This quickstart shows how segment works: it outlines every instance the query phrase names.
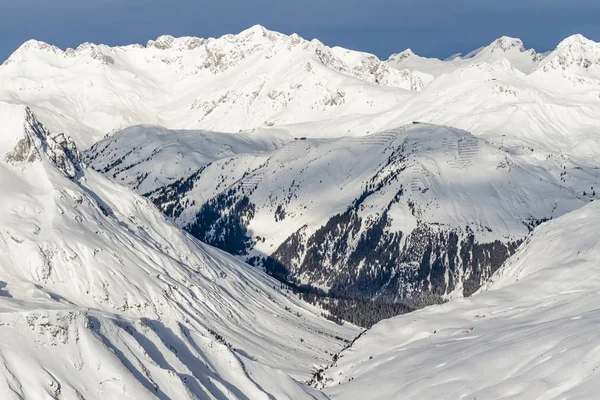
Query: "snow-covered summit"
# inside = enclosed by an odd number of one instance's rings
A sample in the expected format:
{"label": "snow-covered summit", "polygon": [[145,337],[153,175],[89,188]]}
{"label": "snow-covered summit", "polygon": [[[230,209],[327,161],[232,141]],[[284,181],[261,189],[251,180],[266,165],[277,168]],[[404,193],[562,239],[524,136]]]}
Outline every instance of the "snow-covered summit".
{"label": "snow-covered summit", "polygon": [[32,39],[22,44],[19,48],[12,53],[9,57],[2,65],[7,65],[13,63],[21,63],[29,61],[35,60],[37,56],[44,53],[51,54],[58,54],[62,53],[62,50],[56,46],[51,45],[45,42]]}
{"label": "snow-covered summit", "polygon": [[530,73],[539,63],[543,57],[533,49],[526,49],[521,39],[502,36],[486,46],[481,47],[470,52],[465,55],[458,53],[444,60],[440,60],[435,58],[426,58],[418,56],[409,49],[397,54],[392,55],[386,62],[397,68],[406,68],[411,70],[420,71],[436,76],[453,71],[459,68],[463,68],[471,66],[475,64],[493,64],[503,59],[507,60],[516,68],[524,73]]}
{"label": "snow-covered summit", "polygon": [[600,80],[600,43],[595,42],[579,34],[576,34],[564,39],[553,52],[548,55],[541,64],[539,68],[542,72],[563,71],[571,70],[569,71],[595,77]]}
{"label": "snow-covered summit", "polygon": [[[512,51],[524,52],[527,51],[521,39],[503,36],[490,43],[489,45],[480,47],[464,55],[459,53],[448,58],[444,61],[450,61],[458,59],[471,59],[477,57],[478,55],[488,53],[488,57],[492,53],[506,53]],[[534,49],[529,51],[535,53]]]}
{"label": "snow-covered summit", "polygon": [[556,49],[557,51],[561,51],[567,48],[570,49],[575,48],[579,49],[583,49],[596,48],[599,44],[595,42],[580,34],[574,34],[562,40],[559,44]]}
{"label": "snow-covered summit", "polygon": [[388,59],[388,61],[392,61],[398,63],[399,63],[406,59],[417,56],[412,50],[412,49],[409,48],[397,54],[392,54]]}
{"label": "snow-covered summit", "polygon": [[516,50],[520,52],[526,51],[525,47],[521,39],[517,38],[514,38],[506,36],[503,36],[493,41],[490,45],[485,48],[491,48],[491,51],[497,50],[505,52],[512,50]]}

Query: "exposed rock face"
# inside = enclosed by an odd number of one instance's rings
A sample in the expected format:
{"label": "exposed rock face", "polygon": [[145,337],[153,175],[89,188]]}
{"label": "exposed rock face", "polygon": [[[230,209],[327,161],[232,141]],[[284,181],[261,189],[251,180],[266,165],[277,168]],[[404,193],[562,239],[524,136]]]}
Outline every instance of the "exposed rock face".
{"label": "exposed rock face", "polygon": [[[461,288],[462,295],[470,297],[516,250],[521,240],[478,242],[470,229],[452,229],[422,222],[412,232],[390,231],[391,220],[386,210],[380,217],[364,219],[359,214],[361,202],[360,197],[343,213],[332,216],[325,224],[309,236],[305,225],[281,244],[270,256],[249,258],[252,263],[265,267],[268,272],[279,279],[316,284],[329,287],[331,293],[337,297],[396,301],[427,293],[442,297]],[[203,204],[194,222],[186,226],[186,230],[201,240],[234,254],[249,256],[259,238],[251,238],[247,229],[256,212],[256,205],[251,202],[248,196],[231,189]],[[155,203],[174,218],[178,215],[177,208],[173,208],[175,193],[171,192],[171,197],[154,198]],[[401,199],[401,191],[388,206],[388,210]]]}
{"label": "exposed rock face", "polygon": [[64,133],[50,134],[46,128],[40,123],[31,109],[26,108],[23,126],[23,136],[12,150],[5,155],[5,161],[12,164],[21,163],[30,163],[41,159],[42,154],[45,153],[52,162],[67,176],[73,179],[78,178],[82,172],[82,165],[81,156],[77,147],[71,138]]}
{"label": "exposed rock face", "polygon": [[[463,296],[471,296],[515,251],[521,241],[478,243],[472,232],[452,229],[445,229],[424,223],[404,238],[404,232],[390,232],[386,228],[391,224],[387,212],[376,220],[366,221],[358,216],[356,208],[349,208],[345,213],[334,216],[322,227],[309,237],[304,234],[304,228],[289,237],[270,257],[279,263],[268,262],[267,267],[278,265],[287,267],[290,271],[283,271],[290,277],[303,277],[309,282],[323,283],[330,287],[332,293],[338,296],[356,298],[375,298],[396,301],[421,293],[430,293],[441,296],[451,293],[461,284]],[[271,272],[275,275],[283,273],[277,269]]]}

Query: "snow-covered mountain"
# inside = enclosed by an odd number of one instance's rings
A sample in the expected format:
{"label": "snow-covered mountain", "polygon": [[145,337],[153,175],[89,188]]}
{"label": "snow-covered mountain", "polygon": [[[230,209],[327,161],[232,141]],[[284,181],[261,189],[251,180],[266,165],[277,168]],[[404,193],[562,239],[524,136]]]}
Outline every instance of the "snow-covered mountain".
{"label": "snow-covered mountain", "polygon": [[518,70],[526,74],[531,72],[538,67],[540,63],[544,58],[544,54],[540,54],[532,49],[526,49],[523,43],[520,39],[503,36],[497,39],[490,44],[475,50],[465,55],[457,54],[445,60],[421,57],[415,54],[409,49],[397,54],[391,55],[386,62],[389,65],[401,70],[407,69],[421,71],[436,77],[442,74],[450,72],[460,68],[483,63],[492,64],[502,60],[506,60],[512,64]]}
{"label": "snow-covered mountain", "polygon": [[[374,56],[256,27],[216,39],[161,37],[146,44],[120,47],[86,44],[66,51],[38,41],[26,42],[0,68],[0,394],[18,398],[62,397],[203,398],[301,398],[480,397],[587,397],[594,379],[593,312],[596,205],[592,205],[600,179],[600,44],[576,34],[545,55],[526,49],[521,40],[503,37],[477,50],[445,60],[419,58],[408,50],[383,61]],[[277,277],[329,291],[331,302],[353,298],[388,301],[414,297],[454,299],[447,304],[381,323],[357,340],[326,373],[314,376],[326,395],[302,384],[360,330],[351,324],[337,325],[323,318],[328,312],[308,304],[244,259]],[[517,247],[538,224],[561,217],[537,229],[517,254]],[[231,254],[198,242],[179,228]],[[483,283],[484,288],[472,299],[455,299],[475,293]],[[569,333],[583,332],[583,343]],[[508,358],[522,353],[519,363]]]}
{"label": "snow-covered mountain", "polygon": [[595,202],[583,208],[537,228],[520,249],[492,278],[489,283],[471,298],[460,299],[381,322],[359,338],[352,347],[340,354],[333,366],[324,373],[318,384],[326,386],[325,393],[332,398],[406,399],[507,398],[532,399],[595,399],[600,377],[600,356],[597,337],[600,321],[597,300],[600,283],[600,239],[598,227],[600,223],[600,204]]}
{"label": "snow-covered mountain", "polygon": [[[365,281],[369,297],[404,296],[414,291],[430,290],[447,295],[470,293],[494,271],[534,224],[576,208],[595,198],[600,174],[600,147],[597,140],[600,85],[594,67],[600,45],[577,35],[564,40],[553,53],[541,55],[525,48],[521,40],[504,37],[463,57],[446,60],[423,60],[408,53],[383,62],[373,56],[273,32],[258,26],[241,33],[212,39],[162,37],[143,46],[112,47],[88,44],[64,51],[34,40],[25,44],[0,67],[0,97],[12,103],[27,104],[55,132],[68,132],[80,146],[94,145],[85,155],[93,167],[114,181],[149,196],[182,227],[204,240],[255,262],[271,262],[270,269],[291,274],[302,282],[347,289]],[[390,245],[386,234],[403,232],[399,243],[404,255],[402,273],[398,273],[397,264],[382,263],[391,249],[366,262],[354,254],[362,236],[383,225],[391,215],[380,203],[361,214],[360,223],[348,220],[346,227],[361,225],[338,244],[346,253],[336,259],[308,245],[320,228],[333,229],[336,216],[347,215],[353,204],[362,204],[368,181],[377,183],[385,164],[398,144],[389,133],[415,121],[464,129],[467,133],[439,127],[439,137],[430,126],[415,156],[415,166],[396,159],[394,174],[403,177],[394,183],[396,191],[440,185],[439,194],[430,189],[404,203],[403,213],[391,218],[402,223],[381,229],[377,243]],[[433,240],[434,226],[458,235],[457,243],[472,242],[472,246],[503,243],[475,260],[471,243],[467,261],[459,254],[449,258],[433,249],[446,247],[449,237]],[[466,187],[466,200],[452,190],[457,181],[470,182],[472,173],[492,169],[503,158],[520,167],[518,176],[500,174],[498,181],[486,176],[478,179],[486,189]],[[524,184],[537,190],[523,195],[514,214],[509,193],[521,190]],[[452,157],[478,161],[456,171],[446,168]],[[419,239],[409,239],[416,226],[429,228]],[[198,224],[210,210],[218,213],[209,220],[218,225]],[[229,215],[248,211],[245,207],[254,207],[256,215]],[[427,150],[439,147],[432,163]],[[224,210],[216,203],[235,205],[234,209]],[[394,200],[390,192],[383,196],[388,205]],[[314,161],[327,159],[332,167]],[[347,270],[356,270],[348,282]],[[441,270],[434,262],[444,259]],[[474,149],[484,151],[479,160]],[[423,263],[420,274],[413,271]]]}
{"label": "snow-covered mountain", "polygon": [[[583,206],[596,196],[590,189],[585,195],[565,183],[565,170],[553,160],[548,160],[545,167],[528,162],[530,155],[512,154],[464,131],[442,126],[412,124],[400,128],[362,137],[334,139],[297,139],[276,150],[241,154],[226,153],[214,159],[176,165],[175,149],[189,145],[188,135],[195,135],[198,149],[213,149],[207,142],[218,133],[196,132],[177,135],[145,126],[120,132],[92,147],[85,157],[92,167],[146,195],[181,227],[201,239],[256,264],[261,264],[278,277],[330,289],[337,295],[395,300],[425,293],[447,296],[470,295],[512,254],[520,241],[539,223]],[[157,153],[152,145],[140,153],[144,143],[160,143],[164,136],[182,140],[149,159],[144,153]],[[570,181],[575,187],[589,183],[583,170]],[[191,146],[187,154],[197,154]]]}
{"label": "snow-covered mountain", "polygon": [[424,74],[391,68],[373,55],[336,48],[332,50],[317,40],[307,41],[296,35],[287,36],[256,26],[236,35],[228,35],[215,39],[161,37],[145,46],[136,45],[114,48],[86,43],[75,49],[61,50],[46,43],[31,41],[24,44],[0,67],[0,100],[28,104],[53,131],[71,131],[79,145],[87,147],[105,135],[135,124],[159,124],[170,128],[211,129],[230,132],[259,127],[327,119],[337,115],[372,114],[390,109],[411,90],[423,90],[427,78]]}
{"label": "snow-covered mountain", "polygon": [[600,79],[600,44],[592,41],[580,35],[574,35],[565,39],[557,46],[556,50],[549,54],[541,63],[538,69],[540,73],[559,74],[563,77],[569,79],[579,78],[579,84],[584,85],[592,80],[596,81]]}
{"label": "snow-covered mountain", "polygon": [[600,110],[598,59],[600,45],[579,35],[566,38],[551,54],[540,54],[525,48],[521,40],[504,37],[463,57],[456,57],[451,60],[424,59],[407,50],[383,62],[373,55],[324,45],[317,40],[308,41],[296,35],[287,36],[256,26],[238,34],[214,39],[161,37],[146,44],[117,47],[89,44],[65,50],[37,41],[26,42],[0,68],[0,100],[29,106],[51,130],[69,132],[80,147],[88,147],[106,135],[139,124],[161,125],[170,129],[208,130],[233,133],[272,128],[278,132],[284,130],[293,136],[331,137],[364,135],[395,127],[415,120],[458,127],[478,135],[493,132],[498,140],[504,136],[526,140],[532,134],[587,132],[598,125],[588,120]]}
{"label": "snow-covered mountain", "polygon": [[323,365],[359,330],[351,325],[337,325],[321,317],[321,310],[306,304],[267,275],[214,248],[204,245],[171,224],[149,201],[84,166],[74,143],[64,134],[50,134],[28,107],[0,103],[0,334],[0,397],[4,399],[76,398],[188,399],[261,398],[325,398],[300,382],[309,378],[313,366]]}

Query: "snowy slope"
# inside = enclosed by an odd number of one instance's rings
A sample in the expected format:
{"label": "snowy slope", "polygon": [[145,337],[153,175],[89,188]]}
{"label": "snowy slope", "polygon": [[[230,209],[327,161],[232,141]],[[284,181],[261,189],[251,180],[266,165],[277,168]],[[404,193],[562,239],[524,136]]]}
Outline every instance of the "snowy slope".
{"label": "snowy slope", "polygon": [[513,257],[494,276],[489,284],[473,297],[454,301],[381,322],[357,340],[350,350],[343,352],[337,364],[326,372],[325,392],[333,398],[348,399],[420,399],[425,398],[448,399],[466,398],[473,399],[509,398],[514,399],[590,399],[596,397],[600,378],[600,357],[597,334],[600,324],[600,315],[597,304],[599,281],[600,238],[598,228],[600,221],[600,204],[594,202],[586,207],[540,226]]}
{"label": "snowy slope", "polygon": [[86,162],[112,179],[129,187],[142,194],[170,184],[214,161],[239,155],[255,156],[258,160],[263,155],[271,153],[294,139],[282,132],[274,131],[232,134],[204,131],[174,131],[161,127],[145,125],[130,127],[107,139],[96,143],[87,152]]}
{"label": "snowy slope", "polygon": [[[529,157],[514,155],[466,132],[442,126],[413,124],[359,138],[295,140],[274,152],[234,155],[176,170],[160,159],[139,157],[128,149],[141,147],[152,134],[151,127],[138,141],[126,130],[100,142],[85,154],[92,166],[118,182],[124,182],[148,196],[179,225],[200,239],[258,264],[268,255],[285,267],[293,279],[329,288],[346,295],[401,298],[425,291],[447,295],[471,293],[493,273],[535,225],[585,205],[596,193],[583,194],[568,187],[562,179],[563,168],[556,165],[556,174],[548,168],[529,163]],[[166,179],[140,176],[141,171],[158,171],[167,168],[171,184],[161,187],[154,184]],[[571,178],[580,185],[588,185],[587,176]],[[114,151],[122,141],[128,141],[129,147]],[[122,163],[114,165],[115,154],[124,159]],[[163,161],[175,158],[166,151]],[[367,256],[365,248],[378,250]],[[120,165],[136,165],[130,171]],[[267,269],[277,267],[266,262]]]}
{"label": "snowy slope", "polygon": [[320,311],[302,302],[267,275],[222,252],[200,243],[174,226],[146,200],[81,165],[75,145],[64,135],[50,135],[29,108],[0,103],[0,326],[0,397],[17,399],[60,398],[130,398],[134,399],[199,398],[320,398],[324,397],[295,379],[308,379],[313,365],[322,365],[358,331],[351,325],[339,326],[320,317]]}

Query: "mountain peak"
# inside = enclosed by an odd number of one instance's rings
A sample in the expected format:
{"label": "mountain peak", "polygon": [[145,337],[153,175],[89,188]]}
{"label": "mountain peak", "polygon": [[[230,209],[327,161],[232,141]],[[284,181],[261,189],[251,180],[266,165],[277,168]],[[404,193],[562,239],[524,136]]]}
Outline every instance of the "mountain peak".
{"label": "mountain peak", "polygon": [[[243,31],[236,35],[233,35],[233,37],[262,43],[263,42],[271,42],[282,39],[287,39],[291,37],[285,34],[270,30],[261,25],[257,24]],[[293,35],[292,39],[297,40],[299,39],[299,35]]]}
{"label": "mountain peak", "polygon": [[176,37],[169,35],[160,35],[157,39],[148,41],[146,45],[147,48],[155,48],[161,50],[173,49],[186,50],[192,50],[211,41],[220,41],[224,39],[229,41],[233,40],[235,41],[239,40],[248,41],[266,39],[269,41],[273,41],[278,38],[288,36],[277,32],[271,31],[260,25],[255,25],[245,30],[244,30],[237,34],[228,34],[216,39],[208,39],[196,37]]}
{"label": "mountain peak", "polygon": [[572,66],[580,67],[586,70],[593,66],[600,66],[600,44],[589,39],[580,34],[576,34],[568,37],[559,43],[555,50],[547,56],[541,66],[541,70],[545,72],[553,70],[565,70]]}
{"label": "mountain peak", "polygon": [[172,47],[176,40],[177,39],[170,35],[162,35],[157,38],[158,39],[153,40],[149,40],[146,45],[147,49],[153,47],[162,50],[168,49]]}
{"label": "mountain peak", "polygon": [[32,49],[43,50],[57,50],[58,48],[45,42],[36,40],[35,39],[31,39],[23,43],[19,48],[19,50],[28,50]]}
{"label": "mountain peak", "polygon": [[566,38],[559,43],[556,49],[557,50],[576,47],[580,48],[593,47],[599,47],[598,43],[591,40],[580,34],[575,34]]}
{"label": "mountain peak", "polygon": [[240,35],[253,35],[266,36],[271,33],[273,33],[274,32],[270,31],[263,26],[259,24],[256,24],[248,28],[241,32],[240,31]]}
{"label": "mountain peak", "polygon": [[76,49],[68,48],[64,51],[60,48],[42,41],[34,40],[29,40],[19,47],[6,61],[3,65],[7,65],[14,62],[19,63],[23,63],[36,60],[44,62],[56,57],[60,58],[62,57],[71,58],[79,56],[87,56],[100,61],[104,64],[114,64],[114,59],[109,55],[113,49],[109,46],[102,44],[97,44],[86,42],[78,45]]}
{"label": "mountain peak", "polygon": [[8,64],[12,62],[22,62],[28,60],[27,54],[34,52],[35,53],[43,52],[54,53],[59,53],[63,51],[57,47],[42,41],[31,39],[22,44],[16,51],[12,53],[10,57],[2,65]]}
{"label": "mountain peak", "polygon": [[505,52],[511,50],[515,49],[521,52],[527,51],[526,50],[523,43],[521,39],[509,37],[507,36],[503,36],[493,41],[488,47],[493,51],[496,50],[500,50]]}
{"label": "mountain peak", "polygon": [[63,133],[51,134],[39,121],[33,111],[28,106],[0,103],[0,119],[6,123],[0,142],[0,153],[5,161],[12,164],[25,164],[37,161],[46,156],[53,163],[68,177],[72,179],[81,176],[82,170],[81,156],[72,138]]}
{"label": "mountain peak", "polygon": [[392,54],[389,58],[388,61],[398,62],[398,63],[412,57],[415,57],[417,55],[409,48],[407,48],[407,49],[401,52],[396,54]]}

